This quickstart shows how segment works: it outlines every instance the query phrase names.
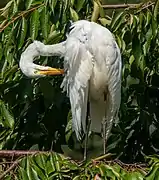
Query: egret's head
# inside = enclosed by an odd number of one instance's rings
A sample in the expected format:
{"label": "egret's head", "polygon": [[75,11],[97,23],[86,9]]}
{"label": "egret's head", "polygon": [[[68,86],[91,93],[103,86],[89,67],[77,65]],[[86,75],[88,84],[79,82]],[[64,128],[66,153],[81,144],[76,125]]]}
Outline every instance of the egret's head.
{"label": "egret's head", "polygon": [[26,50],[22,53],[21,58],[19,64],[21,70],[26,76],[34,78],[39,77],[43,77],[47,75],[53,75],[64,74],[64,70],[63,69],[59,69],[43,66],[38,65],[32,62],[34,61],[36,57],[38,57],[40,53],[39,52],[36,47],[35,43],[33,43],[29,45]]}

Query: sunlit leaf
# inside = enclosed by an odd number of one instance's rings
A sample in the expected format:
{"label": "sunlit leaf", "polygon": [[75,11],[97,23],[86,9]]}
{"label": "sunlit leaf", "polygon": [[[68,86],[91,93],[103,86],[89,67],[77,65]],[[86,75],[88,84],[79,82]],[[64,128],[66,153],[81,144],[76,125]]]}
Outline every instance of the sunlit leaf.
{"label": "sunlit leaf", "polygon": [[112,29],[114,29],[118,23],[119,21],[121,23],[122,22],[121,19],[123,17],[124,13],[122,12],[118,13],[116,13],[113,18],[111,22],[111,25],[110,25]]}
{"label": "sunlit leaf", "polygon": [[85,2],[85,0],[79,0],[81,1],[77,1],[77,4],[76,7],[78,13],[82,8]]}
{"label": "sunlit leaf", "polygon": [[48,25],[49,21],[49,15],[45,6],[44,6],[41,13],[40,14],[40,18],[42,33],[45,40],[46,40],[48,36],[48,32],[49,28],[48,30],[49,24]]}
{"label": "sunlit leaf", "polygon": [[21,29],[20,38],[18,46],[18,49],[20,49],[23,45],[26,35],[27,31],[27,21],[23,16],[22,21],[22,25]]}
{"label": "sunlit leaf", "polygon": [[29,180],[26,170],[23,169],[25,168],[19,167],[18,172],[19,170],[19,177],[22,177],[19,179],[24,180]]}
{"label": "sunlit leaf", "polygon": [[94,6],[92,15],[91,20],[92,21],[96,22],[99,16],[100,11],[100,7],[98,3],[95,1],[93,2]]}
{"label": "sunlit leaf", "polygon": [[156,0],[156,1],[153,12],[154,16],[154,19],[156,22],[158,13],[159,5],[159,0]]}
{"label": "sunlit leaf", "polygon": [[26,9],[29,9],[34,1],[35,0],[26,0],[25,6],[26,4]]}
{"label": "sunlit leaf", "polygon": [[4,102],[0,100],[0,106],[1,114],[2,114],[4,118],[4,122],[3,123],[6,127],[13,128],[14,126],[14,117],[13,116],[6,106]]}
{"label": "sunlit leaf", "polygon": [[39,25],[39,14],[38,10],[35,10],[32,14],[30,21],[30,33],[32,40],[35,40],[36,39],[38,35]]}
{"label": "sunlit leaf", "polygon": [[78,15],[74,9],[70,7],[71,20],[72,19],[74,21],[78,21],[79,19]]}

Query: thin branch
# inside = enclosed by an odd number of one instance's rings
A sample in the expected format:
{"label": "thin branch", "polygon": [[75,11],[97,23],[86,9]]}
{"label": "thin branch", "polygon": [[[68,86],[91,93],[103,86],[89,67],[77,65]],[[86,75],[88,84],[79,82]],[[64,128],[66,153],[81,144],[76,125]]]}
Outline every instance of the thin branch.
{"label": "thin branch", "polygon": [[30,150],[32,151],[17,150],[1,150],[0,153],[0,158],[14,158],[12,157],[17,158],[21,156],[32,155],[39,153],[45,153],[49,151],[36,151],[32,150],[34,151]]}
{"label": "thin branch", "polygon": [[105,9],[121,9],[125,8],[134,9],[138,9],[138,8],[143,6],[144,9],[150,6],[154,5],[155,2],[148,2],[150,3],[142,4],[144,3],[132,4],[124,4],[110,5],[103,5],[101,6]]}
{"label": "thin branch", "polygon": [[145,9],[155,4],[155,2],[152,2],[150,3],[145,4],[141,9],[138,9],[140,10],[136,13],[140,12]]}
{"label": "thin branch", "polygon": [[18,19],[28,13],[35,10],[40,7],[44,5],[45,4],[41,4],[41,5],[35,7],[28,10],[24,11],[20,13],[19,14],[19,15],[15,17],[5,25],[1,27],[0,25],[0,33],[11,24],[13,23]]}
{"label": "thin branch", "polygon": [[116,4],[112,5],[103,5],[101,6],[105,9],[119,9],[126,8],[135,9],[143,4],[141,3],[139,4],[120,4],[114,5]]}
{"label": "thin branch", "polygon": [[109,153],[107,154],[105,154],[101,156],[94,159],[92,160],[95,161],[99,161],[105,159],[107,159],[113,156],[114,155],[116,154]]}
{"label": "thin branch", "polygon": [[20,161],[19,159],[18,161],[14,161],[12,165],[5,171],[0,175],[0,180],[4,179],[4,178],[7,174],[8,173],[16,167]]}

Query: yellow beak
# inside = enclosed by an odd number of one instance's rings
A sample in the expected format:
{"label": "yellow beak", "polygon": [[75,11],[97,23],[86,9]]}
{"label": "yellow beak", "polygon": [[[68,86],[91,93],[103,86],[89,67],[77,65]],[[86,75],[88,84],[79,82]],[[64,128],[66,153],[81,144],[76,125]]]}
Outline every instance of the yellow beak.
{"label": "yellow beak", "polygon": [[47,70],[40,70],[36,72],[36,74],[47,75],[59,75],[64,74],[64,69],[48,68]]}

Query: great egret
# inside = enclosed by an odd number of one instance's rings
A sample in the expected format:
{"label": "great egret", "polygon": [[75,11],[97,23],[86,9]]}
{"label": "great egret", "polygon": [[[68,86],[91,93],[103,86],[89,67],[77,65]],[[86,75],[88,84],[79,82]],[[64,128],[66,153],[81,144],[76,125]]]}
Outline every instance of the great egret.
{"label": "great egret", "polygon": [[[45,45],[38,41],[34,41],[23,53],[20,60],[20,67],[22,71],[26,76],[35,77],[42,77],[46,75],[50,75],[63,74],[65,70],[65,76],[61,86],[66,90],[70,99],[73,122],[73,129],[75,132],[78,140],[80,140],[82,135],[81,133],[82,127],[86,134],[86,123],[87,103],[89,100],[90,106],[90,120],[91,118],[90,130],[101,134],[102,126],[103,125],[104,155],[106,152],[106,142],[112,126],[113,120],[117,118],[121,99],[121,56],[120,51],[114,38],[110,31],[106,28],[93,22],[90,22],[85,20],[81,20],[76,22],[71,26],[71,30],[67,37],[66,41],[58,44],[50,45]],[[59,56],[64,57],[64,70],[41,66],[33,63],[34,58],[39,55],[44,56]]]}

